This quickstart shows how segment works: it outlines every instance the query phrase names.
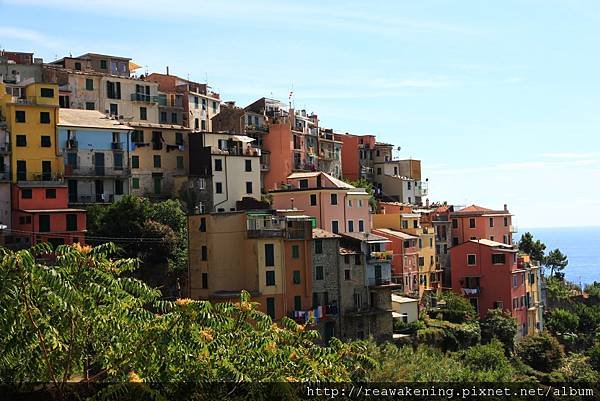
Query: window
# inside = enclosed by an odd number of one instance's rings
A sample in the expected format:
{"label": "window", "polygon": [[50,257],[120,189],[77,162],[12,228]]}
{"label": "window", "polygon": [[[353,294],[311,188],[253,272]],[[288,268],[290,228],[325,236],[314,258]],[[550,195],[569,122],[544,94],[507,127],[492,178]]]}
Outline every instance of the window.
{"label": "window", "polygon": [[324,278],[323,266],[315,266],[315,280],[323,280]]}
{"label": "window", "polygon": [[200,220],[199,231],[202,232],[206,232],[206,218],[202,217]]}
{"label": "window", "polygon": [[337,194],[331,194],[331,205],[337,205]]}
{"label": "window", "polygon": [[265,257],[265,265],[270,267],[275,266],[274,251],[274,244],[266,244],[264,245]]}
{"label": "window", "polygon": [[45,194],[46,199],[56,199],[56,189],[46,189]]}
{"label": "window", "polygon": [[21,199],[32,199],[32,189],[22,189],[21,192]]}
{"label": "window", "polygon": [[348,201],[348,207],[352,207],[352,201],[350,198]]}
{"label": "window", "polygon": [[215,159],[215,171],[222,171],[222,159]]}
{"label": "window", "polygon": [[54,96],[54,89],[50,88],[41,88],[40,93],[41,97],[46,98],[53,98]]}
{"label": "window", "polygon": [[184,160],[183,156],[177,156],[176,161],[176,168],[179,169],[183,169],[184,167]]}
{"label": "window", "polygon": [[113,103],[112,102],[109,106],[109,114],[114,116],[118,116],[118,105]]}
{"label": "window", "polygon": [[518,277],[515,273],[515,275],[513,275],[513,287],[518,287],[519,283],[518,285]]}
{"label": "window", "polygon": [[215,185],[215,192],[218,194],[222,194],[223,192],[222,183],[220,182],[216,182]]}
{"label": "window", "polygon": [[26,122],[26,118],[25,111],[20,110],[16,110],[15,113],[15,119],[17,123],[24,123]]}
{"label": "window", "polygon": [[433,238],[429,238],[429,247],[432,248],[433,246]]}
{"label": "window", "polygon": [[415,218],[415,220],[413,220],[413,228],[418,228],[419,226],[418,222]]}
{"label": "window", "polygon": [[75,214],[67,214],[66,217],[66,227],[67,231],[77,231],[77,215]]}
{"label": "window", "polygon": [[457,237],[453,237],[452,240],[452,246],[456,246],[459,245],[459,238]]}
{"label": "window", "polygon": [[205,120],[201,120],[201,130],[204,131],[206,130],[206,122]]}
{"label": "window", "polygon": [[50,215],[46,214],[40,214],[39,217],[39,231],[42,232],[49,232],[50,230]]}
{"label": "window", "polygon": [[31,224],[31,216],[20,216],[19,219],[19,224],[23,225],[24,224]]}
{"label": "window", "polygon": [[317,195],[315,194],[311,194],[310,197],[310,205],[312,206],[316,206],[317,204]]}
{"label": "window", "polygon": [[171,113],[171,123],[176,124],[178,123],[178,117],[177,113]]}
{"label": "window", "polygon": [[246,159],[245,162],[245,171],[247,172],[251,172],[252,170],[252,160],[248,159]]}
{"label": "window", "polygon": [[176,145],[184,145],[184,142],[183,133],[179,132],[176,132],[175,135],[175,141]]}
{"label": "window", "polygon": [[504,217],[504,226],[507,227],[508,225],[508,217]]}
{"label": "window", "polygon": [[147,120],[147,108],[145,107],[140,107],[140,120]]}
{"label": "window", "polygon": [[504,244],[508,244],[508,237],[507,235],[503,235],[503,242]]}
{"label": "window", "polygon": [[364,222],[363,220],[359,220],[358,225],[358,231],[362,233],[362,232],[366,231],[364,229]]}
{"label": "window", "polygon": [[505,264],[506,261],[505,254],[492,254],[491,260],[492,258],[492,264]]}
{"label": "window", "polygon": [[201,261],[207,261],[208,257],[208,251],[207,246],[203,245],[201,247]]}
{"label": "window", "polygon": [[124,185],[122,180],[117,179],[116,181],[115,179],[115,195],[123,195],[124,189]]}
{"label": "window", "polygon": [[107,60],[100,60],[100,68],[103,69],[107,69]]}
{"label": "window", "polygon": [[217,111],[217,103],[216,101],[212,101],[212,107],[213,113],[216,113]]}
{"label": "window", "polygon": [[382,172],[381,168],[377,168],[377,175],[381,175]]}
{"label": "window", "polygon": [[253,183],[249,181],[250,182],[246,182],[246,194],[252,194],[253,192]]}
{"label": "window", "polygon": [[197,118],[195,118],[194,122],[194,126],[195,130],[199,130],[199,119]]}
{"label": "window", "polygon": [[269,270],[271,271],[266,271],[266,286],[275,286],[275,271]]}
{"label": "window", "polygon": [[352,233],[353,231],[354,233],[354,222],[353,220],[349,220],[348,223],[348,232]]}
{"label": "window", "polygon": [[401,225],[403,230],[404,229],[408,229],[408,221],[406,220],[402,220]]}
{"label": "window", "polygon": [[351,270],[349,269],[345,269],[344,272],[344,279],[348,281],[349,280],[351,280]]}
{"label": "window", "polygon": [[139,179],[140,178],[132,178],[132,188],[134,189],[138,189],[140,188]]}
{"label": "window", "polygon": [[202,287],[203,289],[207,289],[208,287],[208,274],[207,272],[203,272],[202,275]]}
{"label": "window", "polygon": [[159,120],[160,118],[160,123],[167,123],[167,113],[163,111],[161,111],[160,113]]}
{"label": "window", "polygon": [[297,259],[301,258],[300,257],[300,254],[299,245],[292,245],[292,258]]}
{"label": "window", "polygon": [[471,228],[475,228],[476,226],[475,220],[474,218],[470,218],[469,221],[469,227]]}
{"label": "window", "polygon": [[202,110],[206,110],[206,99],[203,98],[202,101]]}
{"label": "window", "polygon": [[132,156],[131,159],[131,166],[134,170],[135,169],[139,168],[139,156]]}
{"label": "window", "polygon": [[494,227],[494,219],[495,218],[491,217],[489,219],[489,227]]}
{"label": "window", "polygon": [[49,124],[50,122],[50,113],[48,112],[40,112],[40,123],[45,124]]}
{"label": "window", "polygon": [[424,266],[424,257],[420,257],[419,256],[418,261],[419,266]]}
{"label": "window", "polygon": [[134,143],[143,143],[144,141],[144,131],[142,130],[134,130],[131,136],[131,141]]}
{"label": "window", "polygon": [[152,146],[153,150],[161,150],[163,146],[162,144],[163,140],[161,131],[152,131]]}
{"label": "window", "polygon": [[86,79],[86,90],[93,90],[94,88],[94,84],[93,79],[88,79],[90,78]]}
{"label": "window", "polygon": [[458,227],[458,220],[456,219],[452,219],[452,227],[453,229],[457,229]]}
{"label": "window", "polygon": [[275,319],[275,298],[273,297],[268,297],[266,300],[266,313],[273,319]]}
{"label": "window", "polygon": [[420,248],[424,247],[422,245],[422,240],[420,237],[418,241],[419,248]]}
{"label": "window", "polygon": [[41,135],[41,147],[51,147],[51,141],[50,136]]}
{"label": "window", "polygon": [[161,156],[159,155],[153,155],[153,166],[156,168],[160,168],[161,166]]}
{"label": "window", "polygon": [[331,222],[332,228],[332,232],[337,234],[338,232],[339,234],[339,222],[334,220]]}
{"label": "window", "polygon": [[308,180],[306,179],[303,179],[299,180],[299,186],[301,189],[305,189],[308,188]]}
{"label": "window", "polygon": [[85,105],[85,109],[88,110],[95,110],[95,103],[93,102],[86,102]]}
{"label": "window", "polygon": [[114,82],[108,81],[106,82],[107,94],[107,98],[112,99],[121,99],[121,86],[120,82]]}
{"label": "window", "polygon": [[476,265],[476,255],[474,254],[468,254],[467,257],[467,264],[470,265]]}
{"label": "window", "polygon": [[16,135],[16,146],[19,147],[23,147],[27,146],[27,144],[26,135]]}
{"label": "window", "polygon": [[293,273],[293,284],[301,284],[301,277],[300,270],[294,270]]}
{"label": "window", "polygon": [[301,300],[301,296],[295,296],[294,299],[294,309],[295,311],[299,311],[302,310]]}
{"label": "window", "polygon": [[344,256],[344,264],[350,264],[350,255],[346,254]]}
{"label": "window", "polygon": [[315,254],[322,254],[323,252],[323,245],[322,240],[315,240],[314,245],[315,243]]}
{"label": "window", "polygon": [[354,259],[355,265],[360,265],[361,263],[361,256],[358,254],[355,255],[355,261]]}
{"label": "window", "polygon": [[120,153],[113,153],[113,161],[115,170],[122,170],[123,168],[123,154],[119,152]]}
{"label": "window", "polygon": [[82,67],[80,62],[75,62],[75,70],[80,71],[81,71]]}
{"label": "window", "polygon": [[158,195],[162,193],[162,176],[157,176],[153,177],[154,190],[154,194],[156,194]]}

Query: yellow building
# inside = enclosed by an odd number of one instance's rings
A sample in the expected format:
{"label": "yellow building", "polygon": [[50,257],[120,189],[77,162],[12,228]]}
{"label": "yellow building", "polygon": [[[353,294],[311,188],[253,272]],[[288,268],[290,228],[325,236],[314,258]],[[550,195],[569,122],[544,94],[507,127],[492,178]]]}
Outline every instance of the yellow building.
{"label": "yellow building", "polygon": [[542,330],[543,328],[543,309],[541,301],[541,285],[540,268],[539,263],[531,261],[530,256],[525,254],[519,254],[518,259],[519,268],[525,269],[526,278],[525,282],[526,292],[527,318],[527,335],[531,335]]}
{"label": "yellow building", "polygon": [[23,181],[56,181],[62,179],[63,170],[56,144],[56,126],[58,118],[58,86],[54,84],[33,83],[20,88],[20,96],[14,96],[18,89],[12,88],[13,96],[4,98],[3,113],[6,117],[6,125],[9,133],[12,153],[11,164],[12,182]]}
{"label": "yellow building", "polygon": [[441,290],[441,271],[436,263],[435,244],[435,230],[431,227],[421,225],[420,218],[420,214],[414,213],[386,213],[386,214],[373,214],[373,229],[380,229],[388,228],[400,231],[418,237],[418,259],[419,281],[419,296],[422,297],[426,292],[430,293],[439,293]]}
{"label": "yellow building", "polygon": [[181,188],[187,180],[188,158],[188,134],[190,130],[185,127],[177,125],[135,122],[128,123],[134,130],[131,137],[130,165],[132,174],[131,183],[131,193],[151,198],[161,198],[178,197]]}

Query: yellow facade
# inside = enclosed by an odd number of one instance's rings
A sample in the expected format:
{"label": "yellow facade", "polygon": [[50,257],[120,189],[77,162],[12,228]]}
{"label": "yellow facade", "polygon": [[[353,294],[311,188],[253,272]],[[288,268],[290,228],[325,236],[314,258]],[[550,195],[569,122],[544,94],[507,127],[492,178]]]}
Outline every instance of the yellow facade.
{"label": "yellow facade", "polygon": [[525,282],[526,292],[529,296],[529,305],[527,313],[527,321],[528,335],[532,335],[541,330],[542,314],[540,288],[540,276],[539,265],[532,263],[529,255],[518,255],[523,260],[523,264],[526,269],[526,278]]}
{"label": "yellow facade", "polygon": [[57,139],[56,125],[58,118],[58,86],[54,84],[44,84],[37,83],[28,85],[25,89],[25,97],[17,98],[4,97],[8,101],[3,108],[12,146],[12,159],[11,163],[12,181],[23,180],[37,181],[46,180],[56,180],[62,178],[63,170],[63,164],[58,154],[56,143]]}

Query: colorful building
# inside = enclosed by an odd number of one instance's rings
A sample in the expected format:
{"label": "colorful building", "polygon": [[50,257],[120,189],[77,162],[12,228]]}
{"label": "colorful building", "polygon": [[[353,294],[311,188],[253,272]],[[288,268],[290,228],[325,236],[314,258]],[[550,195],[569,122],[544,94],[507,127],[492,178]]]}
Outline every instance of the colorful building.
{"label": "colorful building", "polygon": [[342,143],[342,174],[344,178],[353,181],[363,178],[369,181],[373,182],[374,174],[374,154],[376,139],[374,135],[356,135],[345,133],[347,134],[335,134],[335,140]]}
{"label": "colorful building", "polygon": [[374,234],[382,236],[390,240],[390,244],[389,248],[392,252],[392,260],[391,264],[392,272],[392,282],[400,284],[403,292],[407,294],[415,295],[419,295],[419,286],[418,282],[419,278],[419,250],[418,245],[419,237],[389,228],[380,228],[372,230]]}
{"label": "colorful building", "polygon": [[458,210],[453,211],[450,215],[452,227],[452,246],[458,245],[470,240],[486,239],[503,243],[508,245],[512,244],[512,233],[516,232],[515,228],[512,224],[512,215],[505,204],[503,210],[494,210],[475,205]]}
{"label": "colorful building", "polygon": [[466,296],[477,311],[480,317],[484,317],[488,310],[497,308],[509,312],[517,321],[519,335],[523,336],[542,329],[542,317],[538,290],[540,281],[539,268],[518,257],[518,252],[510,245],[485,239],[467,241],[451,248],[452,280],[452,288],[455,293]]}

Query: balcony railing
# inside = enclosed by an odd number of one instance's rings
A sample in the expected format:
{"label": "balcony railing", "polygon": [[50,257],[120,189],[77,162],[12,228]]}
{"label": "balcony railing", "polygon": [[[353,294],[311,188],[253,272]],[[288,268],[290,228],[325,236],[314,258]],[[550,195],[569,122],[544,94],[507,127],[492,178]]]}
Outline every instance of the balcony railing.
{"label": "balcony railing", "polygon": [[147,94],[139,93],[132,93],[131,96],[131,101],[135,101],[151,103],[158,103],[158,96],[152,96]]}
{"label": "balcony railing", "polygon": [[69,203],[74,204],[79,204],[102,203],[112,203],[121,199],[125,195],[105,194],[97,194],[79,195],[69,194],[68,199],[69,199]]}
{"label": "balcony railing", "polygon": [[262,132],[267,133],[269,130],[267,126],[251,125],[246,125],[245,128],[246,131],[255,132]]}
{"label": "balcony railing", "polygon": [[123,150],[125,147],[125,142],[112,142],[111,145],[111,149],[114,150]]}
{"label": "balcony railing", "polygon": [[393,256],[393,252],[391,251],[377,251],[375,252],[371,252],[369,255],[369,260],[389,261],[392,260]]}
{"label": "balcony railing", "polygon": [[31,172],[17,171],[17,181],[20,182],[41,183],[48,182],[63,182],[64,178],[62,174],[59,174],[55,172]]}
{"label": "balcony railing", "polygon": [[403,285],[395,283],[390,279],[392,278],[368,278],[367,282],[368,286],[372,287],[375,286],[387,286],[400,287]]}
{"label": "balcony railing", "polygon": [[479,287],[474,287],[470,288],[462,288],[462,290],[463,294],[468,296],[471,295],[471,296],[475,295],[479,295],[481,292],[481,288]]}
{"label": "balcony railing", "polygon": [[510,225],[509,228],[510,233],[518,233],[518,228],[516,226]]}
{"label": "balcony railing", "polygon": [[0,181],[6,181],[10,180],[10,172],[5,170],[6,171],[0,171]]}
{"label": "balcony railing", "polygon": [[121,177],[130,175],[131,172],[129,167],[120,167],[122,168],[114,167],[92,166],[86,166],[76,165],[78,166],[67,165],[65,168],[65,176],[70,177],[84,176],[101,177]]}

